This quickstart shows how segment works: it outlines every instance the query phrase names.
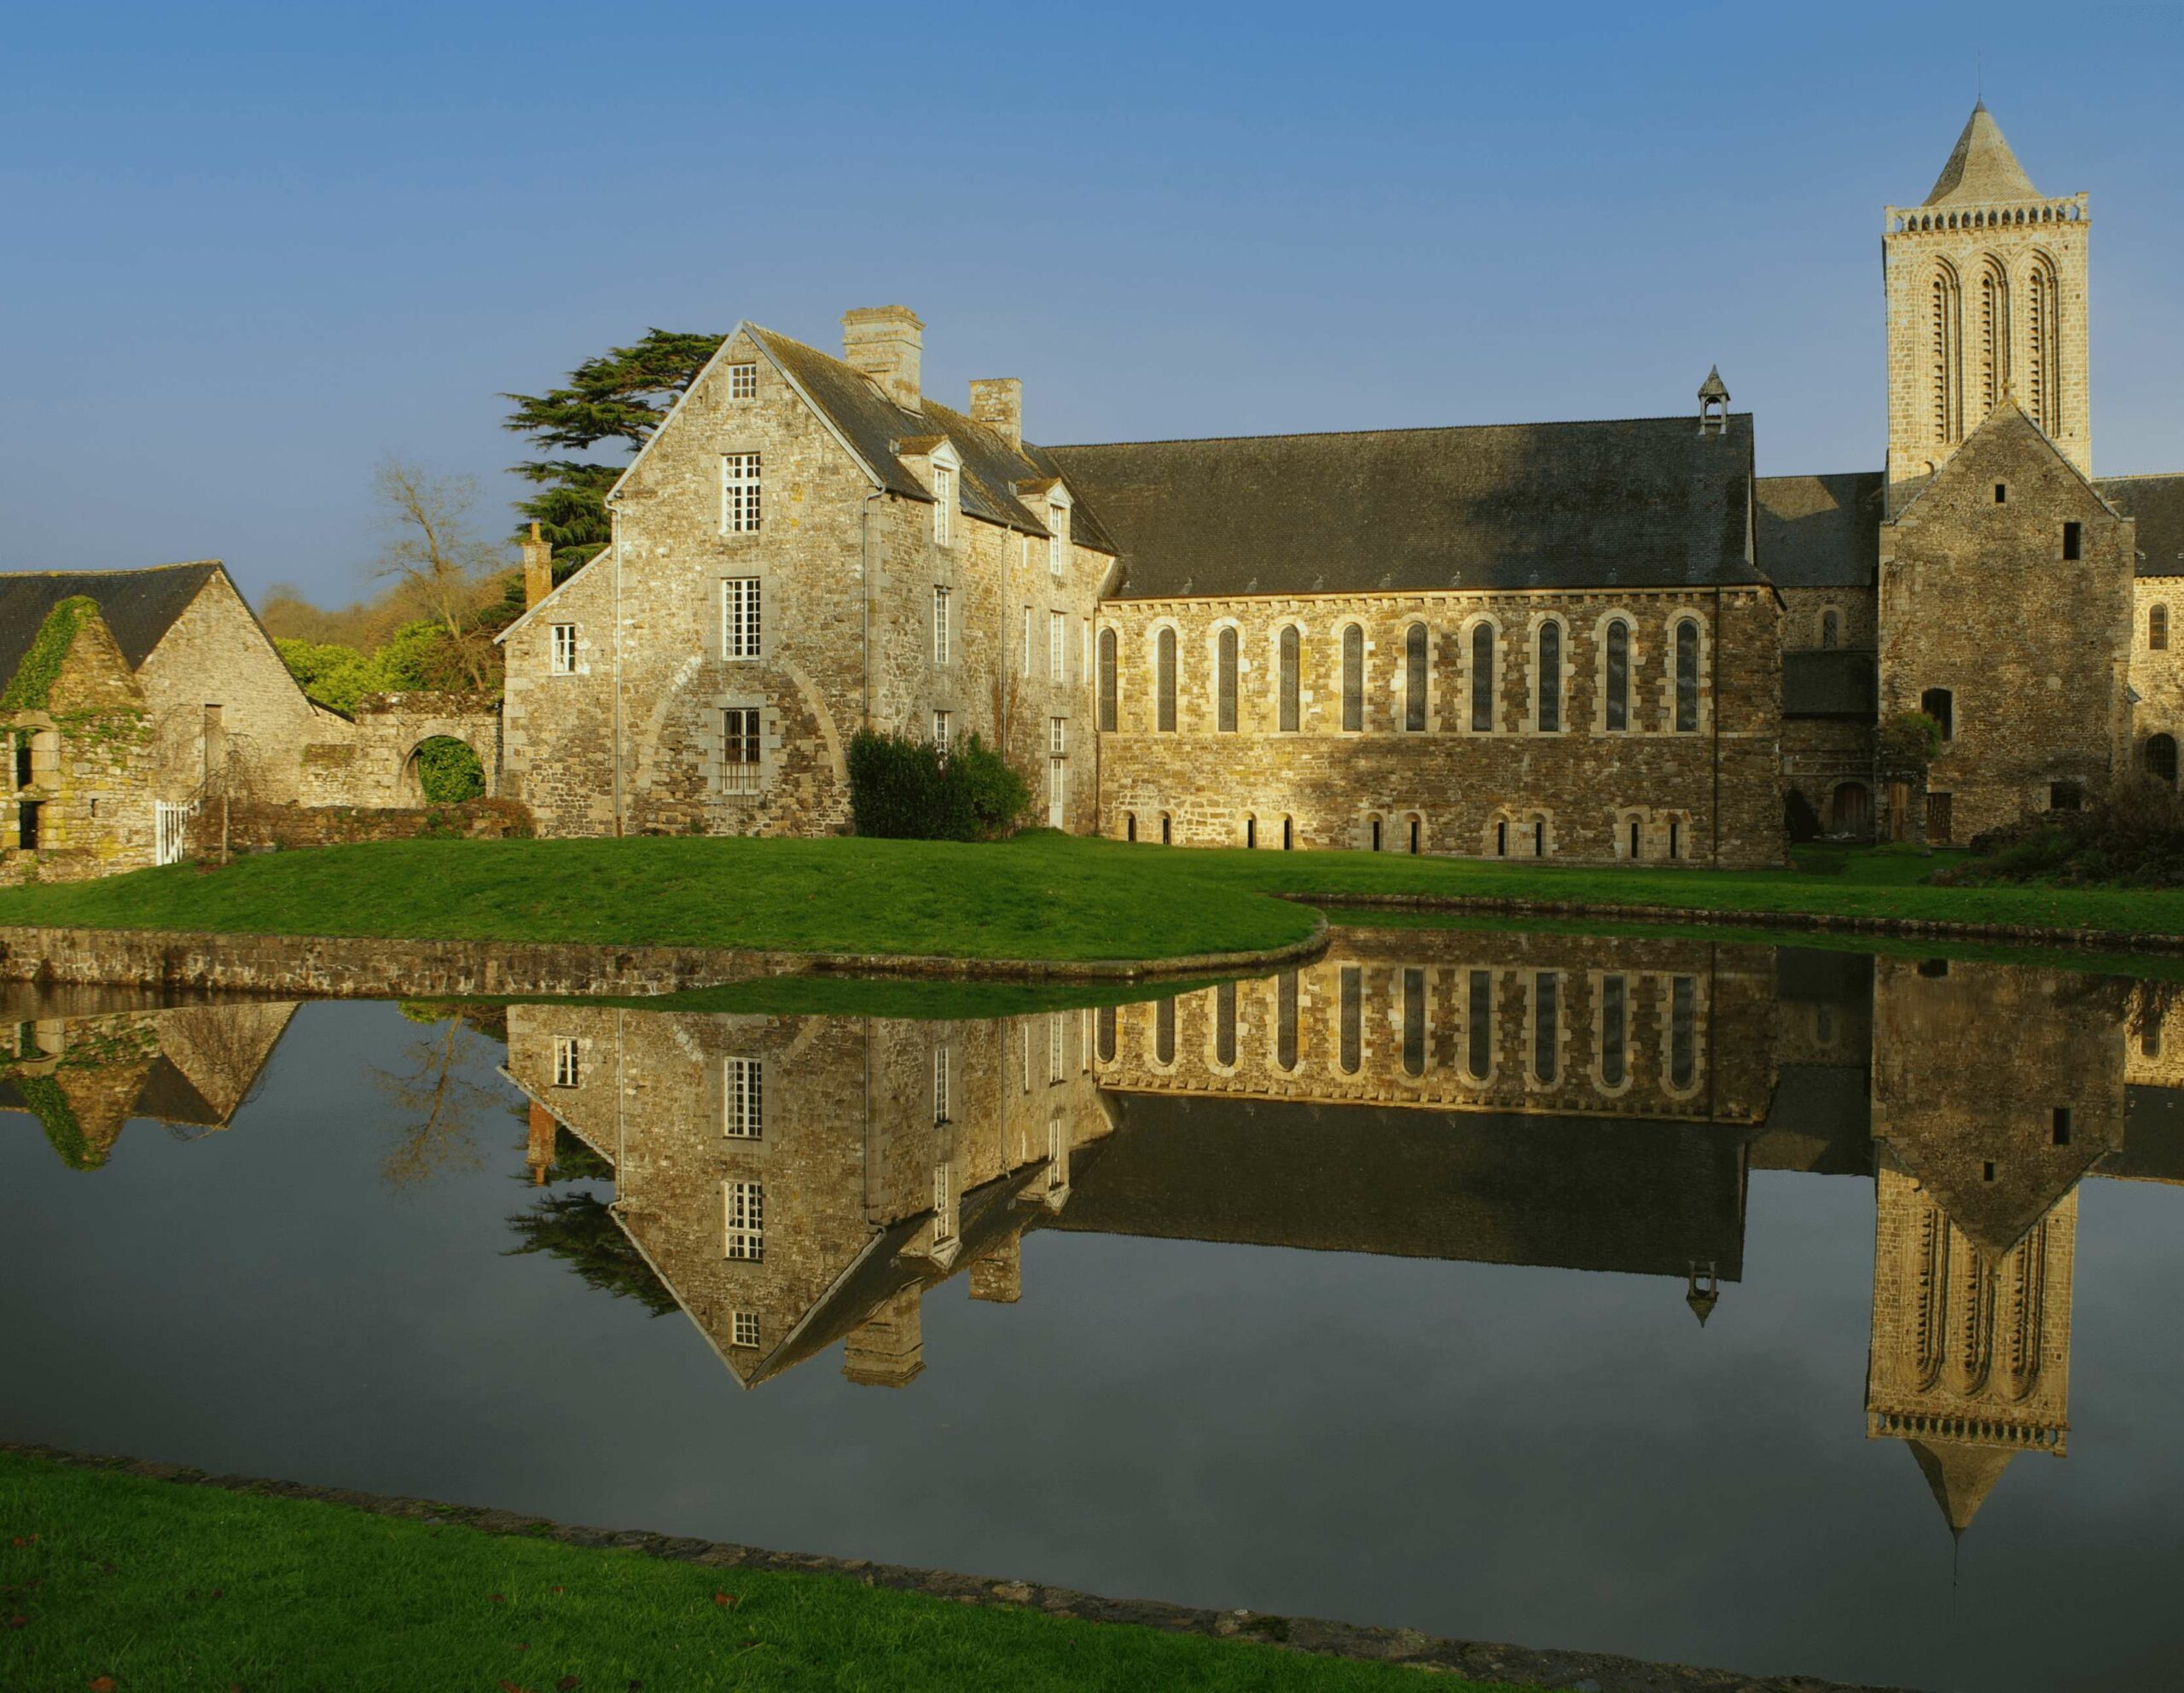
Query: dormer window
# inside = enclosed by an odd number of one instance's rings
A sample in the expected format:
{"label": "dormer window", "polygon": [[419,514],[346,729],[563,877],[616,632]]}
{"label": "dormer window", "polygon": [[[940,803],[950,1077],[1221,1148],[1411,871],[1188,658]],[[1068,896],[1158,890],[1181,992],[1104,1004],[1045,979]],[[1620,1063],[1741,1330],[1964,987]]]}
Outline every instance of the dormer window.
{"label": "dormer window", "polygon": [[934,509],[934,538],[939,544],[949,544],[952,538],[952,521],[955,502],[955,472],[944,465],[936,464],[933,474]]}
{"label": "dormer window", "polygon": [[1069,536],[1070,507],[1066,498],[1057,493],[1050,502],[1048,523],[1049,530],[1048,567],[1051,573],[1057,577],[1062,576],[1066,569],[1070,544]]}
{"label": "dormer window", "polygon": [[758,365],[754,363],[729,364],[727,370],[729,399],[735,401],[751,400],[758,396]]}

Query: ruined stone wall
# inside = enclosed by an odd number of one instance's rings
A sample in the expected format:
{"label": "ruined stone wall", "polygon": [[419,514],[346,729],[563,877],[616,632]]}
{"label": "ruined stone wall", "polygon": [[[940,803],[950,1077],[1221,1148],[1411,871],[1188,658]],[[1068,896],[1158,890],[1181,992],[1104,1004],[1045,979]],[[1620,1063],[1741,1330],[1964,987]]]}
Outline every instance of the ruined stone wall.
{"label": "ruined stone wall", "polygon": [[528,813],[514,801],[483,800],[448,806],[373,808],[342,806],[285,806],[232,801],[224,809],[216,799],[200,806],[187,823],[187,852],[200,858],[218,854],[224,843],[229,854],[415,839],[424,835],[475,839],[526,838],[533,833]]}
{"label": "ruined stone wall", "polygon": [[[1285,1067],[1281,976],[1235,984],[1234,1059],[1223,1062],[1223,989],[1210,989],[1098,1014],[1114,1045],[1101,1048],[1095,1068],[1101,1086],[1147,1092],[1193,1092],[1435,1109],[1572,1114],[1735,1122],[1763,1120],[1773,1093],[1775,1004],[1772,950],[1692,942],[1462,932],[1339,930],[1321,961],[1296,973],[1295,1064]],[[1623,984],[1623,1035],[1619,1063],[1612,1061],[1605,1006],[1609,977]],[[1344,980],[1354,971],[1359,1003],[1354,1068],[1345,1049]],[[1680,1035],[1675,1010],[1679,980],[1688,997],[1688,1038]],[[1173,1006],[1174,1057],[1162,1060],[1164,1006]],[[1485,976],[1484,1024],[1475,1018],[1474,978]],[[1542,978],[1552,980],[1553,1011],[1542,1021]],[[1408,1019],[1408,995],[1423,991],[1422,1017]]]}
{"label": "ruined stone wall", "polygon": [[[944,711],[951,736],[1001,739],[1037,784],[1051,717],[1068,718],[1070,756],[1089,772],[1092,749],[1083,654],[1105,557],[1081,550],[1057,583],[1015,533],[957,512],[950,543],[937,541],[930,503],[874,491],[857,462],[752,343],[734,345],[636,466],[616,503],[616,544],[507,641],[509,791],[531,806],[548,833],[611,832],[617,620],[619,617],[624,831],[811,835],[847,829],[845,748],[862,724],[926,739]],[[722,457],[752,451],[761,455],[761,527],[756,532],[725,533],[722,520]],[[724,657],[723,583],[757,579],[762,607],[759,656]],[[762,771],[747,792],[723,756],[723,712],[749,706],[762,710]],[[1068,672],[1058,689],[1045,674],[1046,613],[1054,608],[1069,619]],[[582,676],[549,675],[551,625],[576,623]],[[1027,688],[1020,673],[1022,609],[1038,612],[1038,674]],[[1093,817],[1089,774],[1075,780],[1066,821],[1085,829]],[[950,590],[947,659],[936,656],[934,588]],[[732,399],[726,364],[757,364],[756,397]]]}
{"label": "ruined stone wall", "polygon": [[[1280,848],[1286,819],[1298,847],[1368,847],[1377,817],[1384,850],[1408,851],[1414,817],[1424,852],[1533,857],[1607,863],[1629,858],[1629,824],[1637,822],[1642,859],[1686,864],[1778,864],[1783,855],[1780,612],[1765,589],[1707,594],[1683,591],[1398,594],[1109,602],[1101,620],[1118,633],[1118,732],[1101,737],[1101,830],[1159,841],[1165,815],[1176,844],[1240,846],[1253,820],[1258,846]],[[1633,627],[1629,729],[1605,730],[1605,628],[1618,615]],[[1688,616],[1702,632],[1699,728],[1674,730],[1673,628]],[[1560,730],[1536,729],[1536,629],[1551,617],[1565,627]],[[1496,628],[1494,730],[1471,729],[1472,629],[1484,620]],[[1405,630],[1421,620],[1430,631],[1426,730],[1403,729]],[[1302,630],[1299,729],[1279,730],[1279,631],[1292,624]],[[1237,730],[1217,730],[1214,684],[1220,629],[1239,630]],[[1343,629],[1354,622],[1365,631],[1363,729],[1344,730]],[[1177,728],[1156,728],[1156,640],[1163,627],[1177,631]]]}
{"label": "ruined stone wall", "polygon": [[[0,713],[0,781],[6,783],[9,802],[0,806],[0,881],[73,881],[148,866],[154,858],[154,797],[158,785],[153,721],[143,693],[102,619],[86,615],[50,684],[45,708]],[[19,741],[29,743],[31,782],[18,789],[15,752]],[[24,818],[35,806],[37,851],[22,850]]]}
{"label": "ruined stone wall", "polygon": [[[1955,736],[1927,771],[1928,817],[1937,816],[1934,796],[1947,794],[1951,839],[1959,842],[2048,807],[2057,783],[2097,789],[2125,745],[2135,562],[2135,525],[2117,517],[2014,409],[1984,427],[1881,535],[1880,721],[1920,709],[1926,689],[1948,689],[1954,698]],[[2082,558],[2065,560],[2065,524],[2079,524]]]}
{"label": "ruined stone wall", "polygon": [[427,740],[444,737],[463,742],[479,758],[488,797],[498,794],[502,762],[500,700],[495,695],[459,692],[410,692],[368,695],[358,701],[355,713],[354,758],[344,792],[324,802],[375,808],[415,806],[426,803],[415,762],[417,749]]}

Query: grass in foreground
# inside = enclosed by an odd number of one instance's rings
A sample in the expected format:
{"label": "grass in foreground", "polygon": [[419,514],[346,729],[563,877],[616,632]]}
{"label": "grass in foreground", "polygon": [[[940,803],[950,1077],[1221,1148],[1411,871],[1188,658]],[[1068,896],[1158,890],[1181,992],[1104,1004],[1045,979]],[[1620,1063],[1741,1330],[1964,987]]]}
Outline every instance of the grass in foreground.
{"label": "grass in foreground", "polygon": [[2184,890],[1923,885],[1937,861],[1914,850],[1803,849],[1796,868],[1740,871],[1621,869],[1356,852],[1173,849],[1039,832],[994,846],[836,838],[807,841],[666,838],[513,841],[422,841],[266,854],[206,874],[185,864],[68,886],[0,890],[0,922],[290,934],[740,946],[811,951],[1070,960],[1150,958],[1279,945],[1310,934],[1311,914],[1271,894],[1396,893],[1555,899],[1737,914],[1794,912],[2184,934]]}
{"label": "grass in foreground", "polygon": [[[142,1480],[0,1452],[0,1684],[16,1693],[214,1693],[339,1687],[383,1693],[566,1690],[566,1693],[669,1693],[737,1688],[858,1690],[1060,1689],[1391,1690],[1425,1686],[1419,1670],[1294,1655],[1270,1646],[1087,1623],[868,1587],[849,1578],[699,1568],[639,1556],[378,1516],[344,1507]],[[1483,1693],[1480,1684],[1435,1676],[1432,1687]]]}

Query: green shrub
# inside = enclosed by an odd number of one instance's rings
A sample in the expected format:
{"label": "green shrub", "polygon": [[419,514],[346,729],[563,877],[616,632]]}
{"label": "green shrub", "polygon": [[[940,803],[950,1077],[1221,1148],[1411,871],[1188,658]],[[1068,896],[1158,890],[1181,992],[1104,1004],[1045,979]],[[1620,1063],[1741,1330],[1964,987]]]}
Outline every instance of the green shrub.
{"label": "green shrub", "polygon": [[1983,834],[1972,842],[1972,858],[1934,880],[1951,884],[2042,881],[2072,886],[2113,882],[2138,887],[2184,887],[2184,806],[2173,788],[2140,775],[2111,783],[2083,812],[2050,812]]}
{"label": "green shrub", "polygon": [[862,730],[851,741],[847,754],[854,832],[867,837],[990,841],[1004,837],[1016,827],[1031,801],[1029,786],[1002,757],[973,735],[944,755],[932,742]]}
{"label": "green shrub", "polygon": [[419,781],[426,801],[436,805],[453,805],[481,796],[485,791],[485,776],[479,756],[466,742],[450,736],[434,736],[421,743],[415,753]]}

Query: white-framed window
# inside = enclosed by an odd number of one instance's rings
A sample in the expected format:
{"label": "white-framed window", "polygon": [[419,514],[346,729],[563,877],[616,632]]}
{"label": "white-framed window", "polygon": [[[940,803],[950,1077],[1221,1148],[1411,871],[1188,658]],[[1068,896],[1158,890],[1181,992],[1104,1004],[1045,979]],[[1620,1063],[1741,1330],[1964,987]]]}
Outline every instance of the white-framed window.
{"label": "white-framed window", "polygon": [[933,467],[932,485],[934,496],[933,536],[936,543],[944,545],[952,543],[953,517],[956,503],[956,473],[952,467],[937,463]]}
{"label": "white-framed window", "polygon": [[1060,1085],[1066,1078],[1064,1027],[1062,1015],[1050,1013],[1048,1017],[1048,1081],[1050,1085]]}
{"label": "white-framed window", "polygon": [[1058,577],[1065,574],[1069,552],[1070,509],[1067,503],[1057,501],[1050,504],[1048,521],[1049,535],[1048,548],[1048,567],[1051,573]]}
{"label": "white-framed window", "polygon": [[933,1081],[932,1091],[933,1121],[936,1126],[944,1125],[951,1120],[951,1062],[949,1048],[943,1046],[936,1049],[933,1058]]}
{"label": "white-framed window", "polygon": [[723,454],[722,476],[722,527],[724,533],[757,532],[760,527],[760,455],[756,452]]}
{"label": "white-framed window", "polygon": [[1068,1137],[1066,1134],[1061,1113],[1056,1110],[1050,1114],[1048,1127],[1047,1153],[1048,1171],[1048,1185],[1050,1191],[1068,1185],[1070,1169]]}
{"label": "white-framed window", "polygon": [[759,1317],[755,1311],[737,1310],[732,1312],[731,1346],[739,1348],[757,1348],[761,1345]]}
{"label": "white-framed window", "polygon": [[1049,719],[1049,743],[1048,749],[1050,757],[1060,758],[1066,756],[1067,718],[1055,717]]}
{"label": "white-framed window", "polygon": [[1022,625],[1022,673],[1027,678],[1032,674],[1034,660],[1034,614],[1032,607],[1027,606],[1023,608]]}
{"label": "white-framed window", "polygon": [[724,659],[737,660],[756,660],[761,656],[761,585],[758,578],[725,579],[722,585],[722,652]]}
{"label": "white-framed window", "polygon": [[954,1239],[956,1231],[951,1166],[944,1161],[935,1166],[933,1184],[934,1239],[938,1244]]}
{"label": "white-framed window", "polygon": [[952,649],[950,622],[951,589],[937,585],[932,591],[932,654],[935,665],[946,665],[951,661]]}
{"label": "white-framed window", "polygon": [[723,739],[722,767],[723,788],[731,793],[756,793],[762,785],[763,759],[760,707],[731,707],[723,710]]}
{"label": "white-framed window", "polygon": [[932,741],[937,749],[944,753],[949,750],[951,731],[951,713],[944,710],[936,710],[932,715]]}
{"label": "white-framed window", "polygon": [[749,400],[756,398],[758,390],[758,366],[754,362],[729,364],[727,369],[729,398],[732,400]]}
{"label": "white-framed window", "polygon": [[560,1088],[574,1088],[580,1085],[580,1063],[578,1038],[572,1036],[555,1036],[553,1039],[553,1068],[554,1086]]}
{"label": "white-framed window", "polygon": [[763,1257],[763,1187],[761,1183],[731,1180],[723,1183],[724,1205],[724,1254],[728,1259],[756,1261]]}
{"label": "white-framed window", "polygon": [[755,1140],[763,1138],[763,1080],[761,1060],[730,1056],[723,1061],[723,1134],[729,1137]]}
{"label": "white-framed window", "polygon": [[1049,642],[1048,646],[1049,680],[1058,685],[1066,681],[1066,621],[1065,614],[1058,610],[1049,614]]}
{"label": "white-framed window", "polygon": [[572,622],[550,625],[550,672],[558,676],[577,673],[577,625]]}

